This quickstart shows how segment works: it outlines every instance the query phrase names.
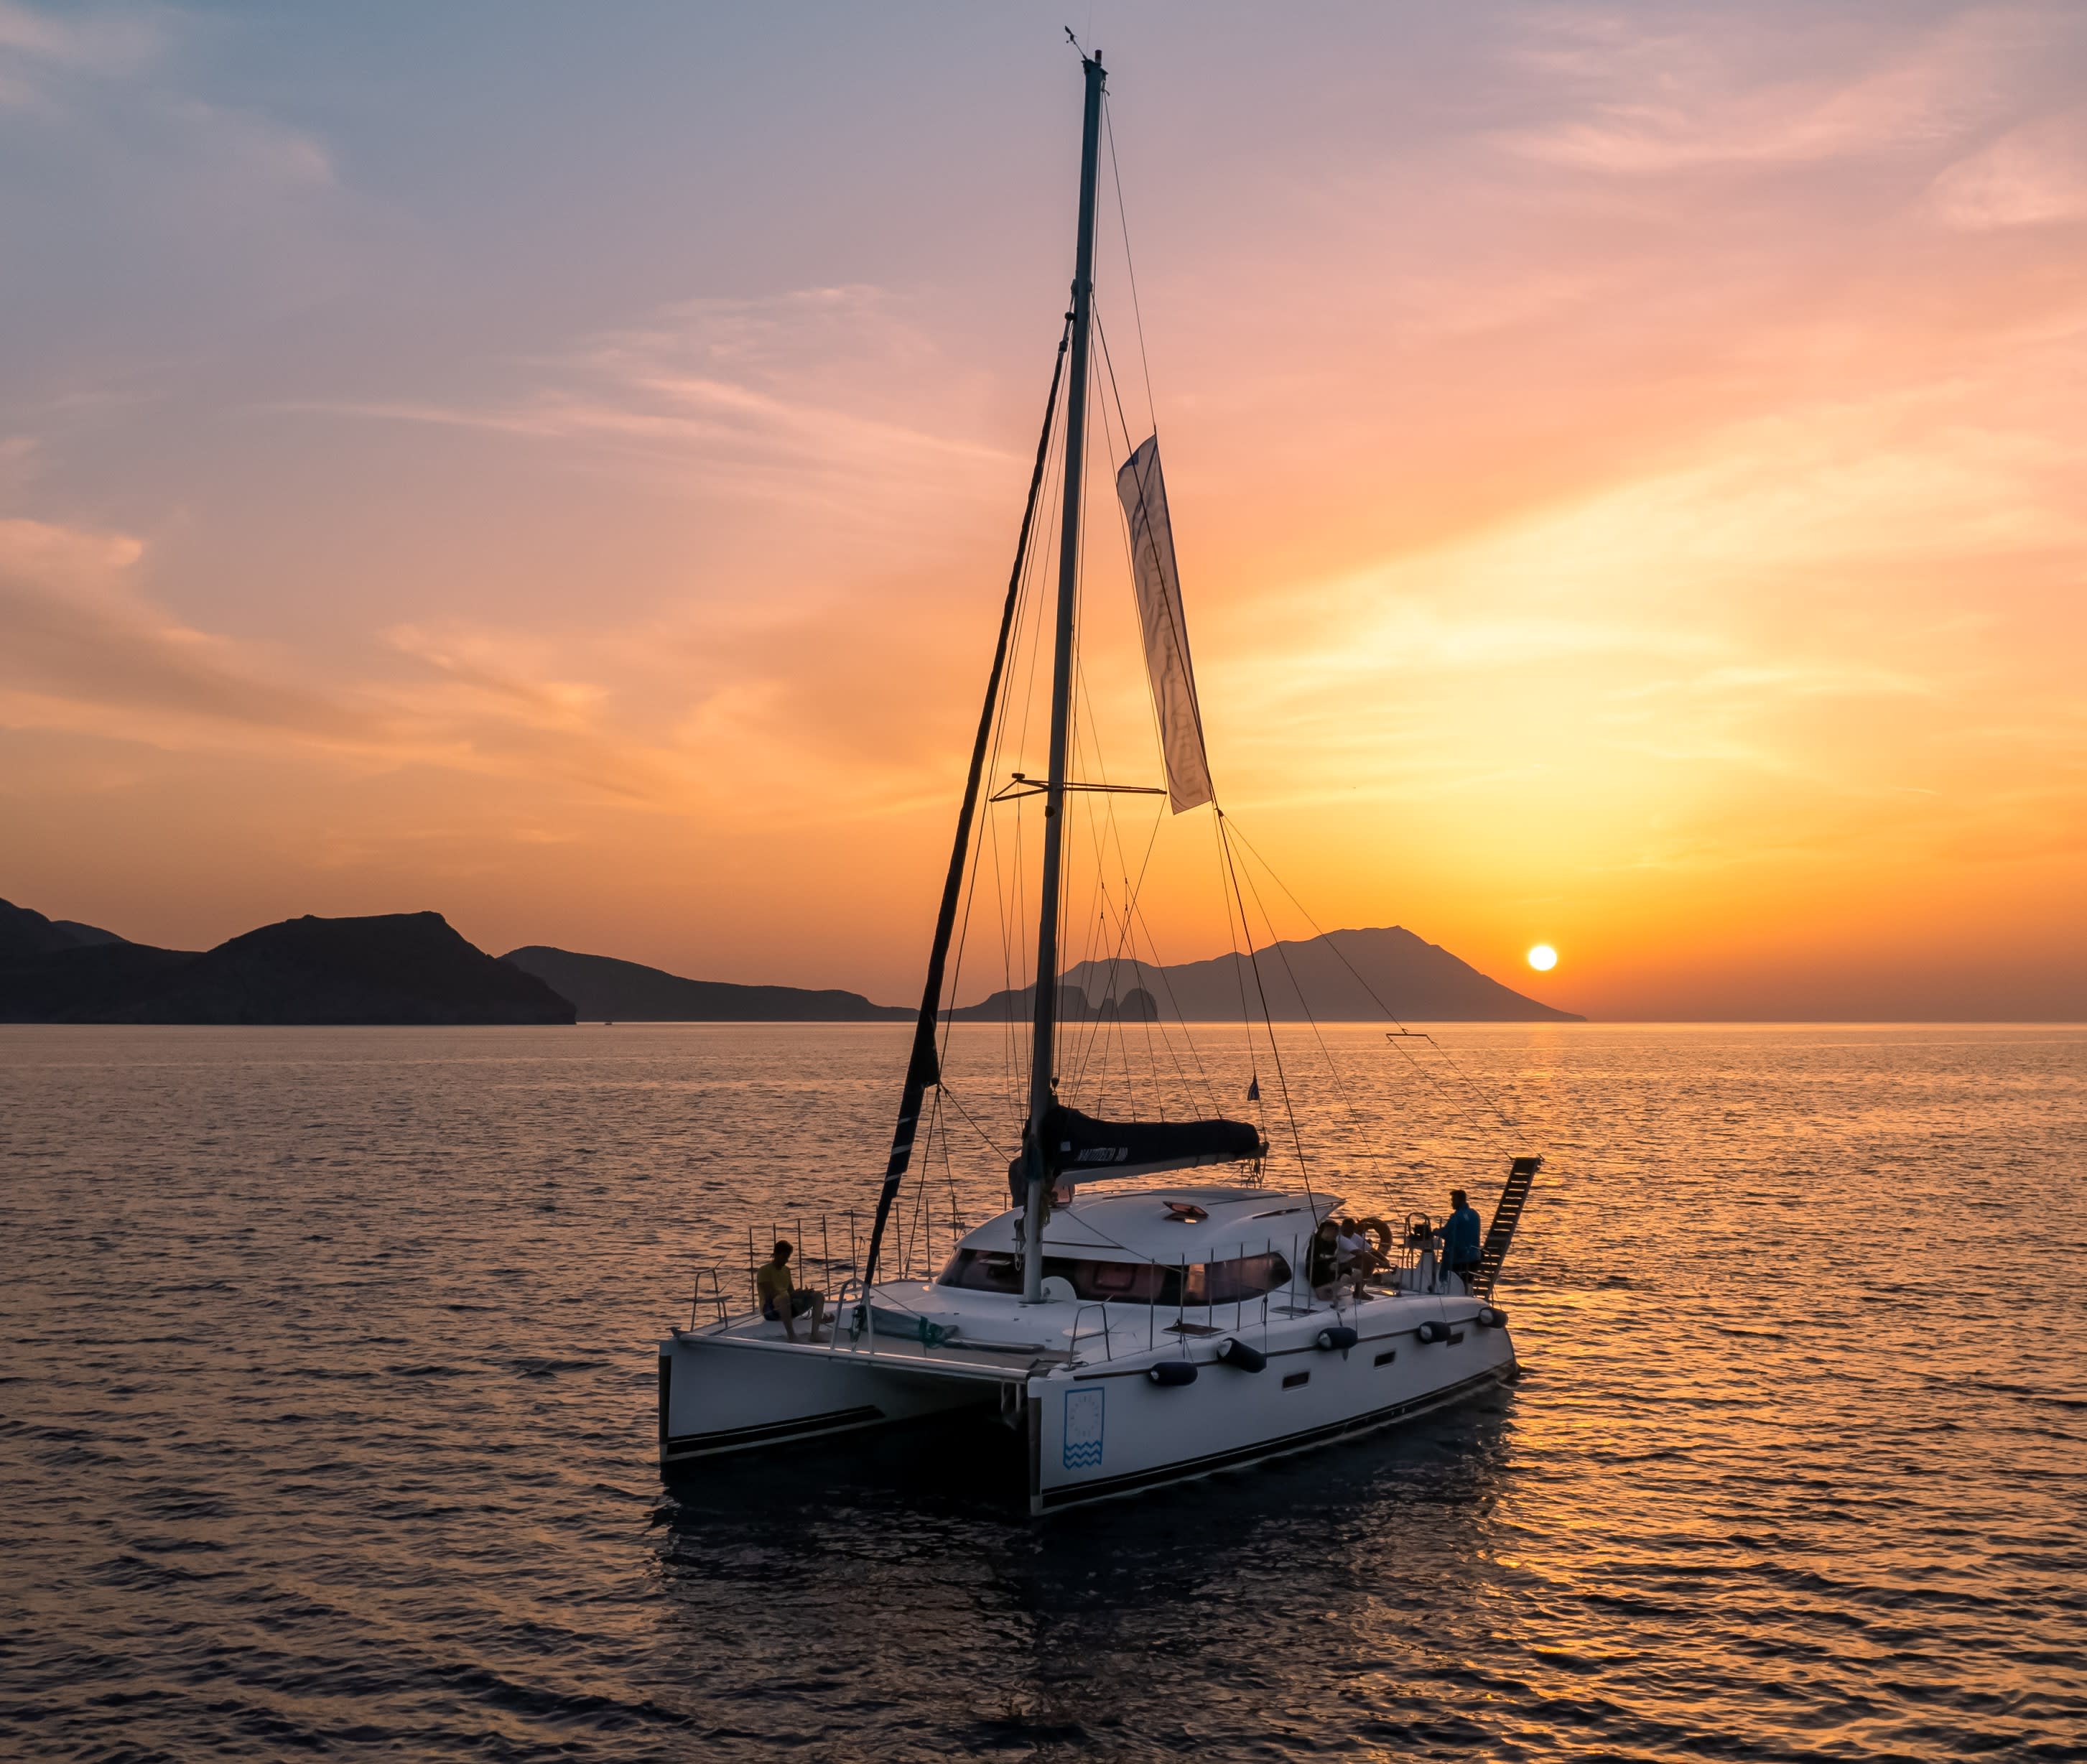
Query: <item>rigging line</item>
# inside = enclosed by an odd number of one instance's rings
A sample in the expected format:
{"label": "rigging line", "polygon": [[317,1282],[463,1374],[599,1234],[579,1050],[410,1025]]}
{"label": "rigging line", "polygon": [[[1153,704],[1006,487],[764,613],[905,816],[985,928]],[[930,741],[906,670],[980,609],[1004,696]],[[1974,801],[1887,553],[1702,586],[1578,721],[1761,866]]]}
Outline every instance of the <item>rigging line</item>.
{"label": "rigging line", "polygon": [[[1009,946],[1007,906],[999,835],[999,817],[989,817],[988,823],[992,845],[995,889],[1005,993],[1013,992],[1012,958]],[[1001,1036],[1002,1081],[1012,1096],[1011,1056],[1005,1035]]]}
{"label": "rigging line", "polygon": [[[1124,903],[1120,916],[1121,930],[1108,957],[1110,997],[1118,996],[1118,978],[1125,950],[1133,942],[1133,916],[1154,848],[1164,810],[1156,813],[1134,884],[1131,878],[1113,797],[1107,800],[1104,811],[1109,835],[1114,838],[1124,889]],[[1095,826],[1090,812],[1089,825],[1095,853],[1098,886],[1104,912],[1108,906],[1106,880],[1101,879],[1107,865],[1107,841]],[[1081,1058],[1081,1072],[1084,1074],[1095,1040],[1103,1033],[1105,1026],[1098,1022]],[[1107,781],[1106,765],[1098,737],[1095,742],[1096,761],[1103,782]],[[1089,715],[1094,715],[1082,669],[1080,677],[1082,694],[1086,695]],[[1125,1050],[1127,1086],[1134,1099],[1134,1085],[1129,1083],[1127,1045]],[[1116,1024],[1120,1038],[1120,1015]]]}
{"label": "rigging line", "polygon": [[[1056,418],[1062,391],[1062,366],[1071,323],[1069,317],[1055,363],[1031,492],[1030,513],[1032,521],[1036,488],[1044,481],[1050,456],[1061,429]],[[957,944],[954,968],[946,995],[954,999],[960,980],[971,911],[975,897],[979,868],[984,861],[985,841],[974,841],[961,929]],[[1015,583],[1017,606],[1011,630],[1018,643],[1023,611],[1036,570],[1039,548],[1026,543],[1026,535]],[[1003,694],[997,706],[986,771],[988,781],[995,775],[1006,727],[1008,701]],[[945,1055],[954,1019],[945,1019],[942,1031],[942,1051]],[[988,827],[997,826],[988,814]]]}
{"label": "rigging line", "polygon": [[[995,641],[989,681],[970,751],[962,806],[938,908],[920,1006],[902,1092],[893,1144],[879,1194],[864,1270],[865,1288],[873,1277],[880,1244],[911,1162],[923,1091],[939,1081],[938,1036],[951,935],[973,847],[982,771],[992,747],[1023,579],[1031,553],[1034,519],[1044,476],[1068,348],[1078,340],[1074,314],[1068,312],[1061,331],[1018,537]],[[920,1192],[925,1194],[924,1164]]]}
{"label": "rigging line", "polygon": [[[1141,1019],[1148,1074],[1154,1095],[1159,1099],[1161,1119],[1165,1120],[1163,1083],[1158,1067],[1154,1023],[1157,1014],[1155,999],[1152,1014]],[[1133,944],[1130,958],[1134,991],[1143,991],[1150,1001],[1154,997],[1145,986],[1142,967]],[[1129,1037],[1125,1036],[1126,1061],[1129,1057]],[[1127,940],[1131,928],[1126,924]]]}
{"label": "rigging line", "polygon": [[[1200,1049],[1188,1027],[1188,1022],[1159,955],[1157,939],[1140,904],[1134,907],[1137,922],[1145,932],[1145,946],[1151,955],[1155,976],[1165,993],[1197,1072],[1197,1075],[1212,1116],[1220,1116],[1224,1113],[1218,1100],[1214,1087],[1201,1061]],[[1189,1096],[1195,1094],[1180,1066],[1172,1039],[1164,1035],[1163,1024],[1162,1044],[1165,1045]]]}
{"label": "rigging line", "polygon": [[[1032,619],[1027,644],[1029,669],[1023,694],[1021,727],[1016,739],[1016,751],[1027,764],[1029,725],[1036,696],[1036,677],[1040,656],[1048,647],[1042,635],[1050,597],[1042,585],[1047,569],[1039,550],[1028,597]],[[1018,799],[1015,805],[1014,862],[1010,881],[1014,908],[1011,935],[1018,952],[1015,972],[1022,990],[1032,986],[1030,944],[1022,933],[1026,925],[1026,802]],[[1023,1113],[1022,1097],[1028,1087],[1031,1049],[1017,1015],[1011,1012],[1005,1020],[1006,1058],[1015,1075],[1016,1087],[1009,1098],[1011,1113]],[[1061,441],[1053,451],[1059,469],[1049,476],[1051,500],[1047,511],[1046,530],[1056,523],[1064,494],[1064,448]],[[1068,384],[1065,395],[1069,401],[1073,391]]]}
{"label": "rigging line", "polygon": [[[1146,1075],[1152,1084],[1152,1095],[1161,1120],[1167,1119],[1167,1087],[1160,1078],[1160,1062],[1151,1031],[1159,1015],[1159,999],[1146,985],[1146,964],[1137,959],[1137,922],[1133,916],[1137,905],[1127,865],[1123,880],[1123,937],[1116,946],[1116,963],[1129,963],[1131,968],[1131,992],[1143,992],[1152,1004],[1152,1016],[1138,1019],[1146,1041]],[[1116,1003],[1116,1021],[1125,1074],[1131,1069],[1131,1038],[1123,1027],[1123,1007],[1130,999],[1128,993]],[[1175,1074],[1181,1081],[1181,1094],[1193,1108],[1193,1092],[1178,1060],[1175,1061]],[[1154,816],[1151,831],[1159,838],[1159,819]],[[1152,845],[1147,844],[1145,856],[1152,856]]]}
{"label": "rigging line", "polygon": [[961,1235],[961,1221],[967,1212],[958,1191],[946,1122],[942,1121],[941,1114],[941,1100],[938,1087],[936,1109],[936,1122],[941,1129],[940,1138],[953,1239]]}
{"label": "rigging line", "polygon": [[1112,358],[1108,348],[1104,329],[1097,310],[1095,314],[1095,329],[1097,339],[1101,344],[1102,363],[1108,376],[1108,388],[1115,405],[1118,424],[1125,437],[1126,458],[1134,451],[1116,380],[1113,370]]}
{"label": "rigging line", "polygon": [[[1133,889],[1127,873],[1127,863],[1124,864],[1127,903],[1133,907],[1150,863],[1159,823],[1157,818],[1141,865],[1137,885]],[[1117,532],[1123,542],[1125,563],[1134,579],[1135,568],[1127,515],[1118,498],[1116,510]],[[1166,746],[1164,732],[1159,720],[1157,703],[1148,692],[1146,702],[1154,733],[1156,750],[1163,756]],[[1126,458],[1131,450],[1131,438],[1121,407],[1120,393],[1116,391],[1112,368],[1110,363],[1111,389],[1115,396],[1117,421],[1123,436]],[[1102,404],[1103,438],[1110,454],[1112,480],[1120,470],[1115,452],[1115,437],[1108,426],[1108,405]],[[1098,310],[1095,311],[1095,322],[1105,364],[1109,360],[1107,343]],[[1116,838],[1119,859],[1125,858],[1120,833],[1114,816],[1114,803],[1110,803],[1110,826]],[[1133,929],[1128,911],[1124,927],[1128,939]]]}
{"label": "rigging line", "polygon": [[[1451,1098],[1448,1090],[1442,1084],[1442,1081],[1413,1056],[1413,1051],[1406,1044],[1406,1037],[1413,1037],[1414,1031],[1402,1031],[1402,1036],[1392,1036],[1392,1044],[1398,1052],[1398,1055],[1413,1070],[1413,1074],[1419,1078],[1439,1098],[1442,1098],[1442,1105],[1454,1115],[1460,1115],[1466,1121],[1470,1121],[1482,1131],[1490,1134],[1491,1130],[1482,1119],[1476,1119],[1470,1110],[1470,1106],[1460,1106]],[[1419,1036],[1419,1039],[1435,1049],[1450,1068],[1450,1071],[1457,1071],[1457,1064],[1433,1036]],[[1511,1157],[1515,1151],[1515,1142],[1494,1136],[1494,1143]],[[1269,870],[1272,881],[1282,881],[1272,870]],[[1246,835],[1240,832],[1240,839],[1246,839]],[[1484,1097],[1484,1091],[1479,1091],[1479,1096]],[[1463,1077],[1463,1073],[1459,1072],[1456,1074]]]}
{"label": "rigging line", "polygon": [[1214,842],[1218,856],[1219,895],[1225,905],[1227,920],[1227,935],[1240,1009],[1240,1019],[1246,1036],[1250,1074],[1256,1089],[1258,1085],[1257,1059],[1252,1031],[1251,1011],[1246,996],[1244,971],[1239,940],[1233,921],[1231,894],[1227,891],[1223,852],[1223,831],[1221,819],[1213,817]]}
{"label": "rigging line", "polygon": [[[1113,372],[1112,361],[1098,302],[1090,297],[1090,308],[1103,365],[1108,374],[1111,393],[1115,404],[1118,425],[1125,438],[1126,457],[1133,451],[1130,434]],[[1205,1085],[1214,1114],[1223,1113],[1201,1066],[1200,1051],[1188,1029],[1185,1018],[1181,1015],[1169,980],[1167,984],[1170,1002],[1175,1003],[1177,1019],[1181,1022],[1184,1040],[1187,1041]],[[1123,540],[1126,563],[1135,579],[1136,566],[1127,510],[1122,508],[1119,498],[1117,509],[1118,531]],[[1154,729],[1156,745],[1163,755],[1166,745],[1164,731],[1160,721],[1157,701],[1148,693],[1147,707]],[[1111,451],[1112,472],[1120,472],[1113,458],[1113,438],[1110,437],[1107,421],[1108,406],[1103,404],[1103,434]],[[1251,1075],[1257,1081],[1257,1060],[1253,1053],[1249,1025],[1248,1040]],[[1174,628],[1185,662],[1189,656],[1185,632],[1177,623]],[[1241,983],[1241,1010],[1243,1023],[1248,1023],[1249,1015]],[[1157,958],[1156,938],[1151,940],[1156,969],[1164,972]],[[1140,910],[1138,916],[1150,938],[1150,927]],[[1197,714],[1199,741],[1201,734],[1199,705]],[[1143,506],[1143,485],[1138,484],[1140,505]],[[1149,846],[1146,861],[1149,864],[1151,849]],[[1223,891],[1223,878],[1220,874],[1220,893]],[[1227,908],[1228,929],[1231,922],[1229,905]],[[1238,952],[1236,942],[1233,951],[1236,960]],[[1171,1040],[1168,1045],[1172,1057]]]}
{"label": "rigging line", "polygon": [[1329,1047],[1289,959],[1272,917],[1261,896],[1250,866],[1246,870],[1247,886],[1253,891],[1267,928],[1270,943],[1279,958],[1331,1077],[1335,1091],[1350,1121],[1367,1146],[1373,1148],[1368,1153],[1388,1170],[1388,1153],[1379,1142],[1370,1136],[1335,1057]]}
{"label": "rigging line", "polygon": [[[1156,809],[1134,882],[1126,877],[1127,885],[1123,941],[1118,950],[1129,946],[1134,970],[1140,968],[1137,956],[1136,926],[1145,925],[1147,948],[1151,953],[1155,979],[1167,994],[1197,1068],[1197,1075],[1213,1115],[1222,1115],[1214,1089],[1201,1066],[1200,1055],[1165,970],[1159,958],[1156,942],[1142,908],[1142,892],[1166,814],[1163,809]],[[1194,1091],[1162,1023],[1160,1040],[1166,1047],[1185,1094],[1193,1099]],[[1149,1042],[1154,1019],[1146,1023]],[[1142,968],[1135,976],[1142,983]]]}
{"label": "rigging line", "polygon": [[[1096,892],[1101,912],[1106,916],[1110,906],[1106,877],[1108,838],[1115,839],[1125,895],[1125,926],[1128,933],[1128,903],[1133,892],[1113,795],[1104,796],[1099,822],[1091,804],[1086,807],[1086,822],[1095,858]],[[1095,767],[1100,783],[1109,783],[1106,758],[1099,735],[1099,720],[1095,712],[1083,665],[1076,668],[1077,690],[1096,732],[1092,737]],[[1103,1019],[1095,1019],[1082,1049],[1077,1070],[1083,1078],[1096,1043],[1106,1032]],[[1116,996],[1117,970],[1124,946],[1124,937],[1118,937],[1108,959],[1109,997]],[[1107,937],[1090,944],[1090,961],[1096,947],[1107,946]],[[1148,841],[1146,860],[1149,863],[1151,845]]]}
{"label": "rigging line", "polygon": [[946,1097],[950,1105],[972,1129],[980,1139],[997,1158],[1011,1161],[1012,1154],[1004,1150],[979,1123],[965,1106],[958,1095],[945,1083],[937,1088]]}
{"label": "rigging line", "polygon": [[[1156,938],[1153,938],[1149,924],[1140,910],[1137,916],[1138,921],[1145,924],[1149,943],[1153,951],[1154,968],[1159,973],[1181,1027],[1182,1037],[1188,1044],[1201,1080],[1210,1112],[1216,1116],[1224,1113],[1201,1062],[1200,1052],[1172,991],[1171,981],[1165,979],[1163,964],[1159,961]],[[1125,563],[1134,580],[1136,568],[1128,515],[1118,499],[1116,510],[1117,530],[1123,544]],[[1145,698],[1156,750],[1163,756],[1166,750],[1166,739],[1156,698],[1149,691]],[[1127,457],[1131,447],[1130,434],[1122,409],[1119,392],[1116,398],[1117,421],[1125,440]],[[1106,336],[1097,310],[1095,320],[1105,364],[1109,361]],[[1173,1049],[1172,1037],[1162,1028],[1162,1036],[1178,1074],[1181,1072],[1179,1059]],[[1112,471],[1120,471],[1114,463],[1113,436],[1110,436],[1107,423],[1108,405],[1103,405],[1103,431],[1111,447]],[[1153,846],[1150,840],[1141,866],[1138,886],[1142,890],[1143,878],[1151,858]],[[1242,1019],[1244,1022],[1247,1014],[1243,991],[1241,999]],[[1250,1067],[1257,1078],[1257,1068],[1253,1066],[1253,1056],[1249,1047]],[[1155,818],[1153,836],[1155,839],[1160,820]],[[1112,363],[1109,363],[1113,391]],[[1186,1083],[1185,1074],[1182,1074],[1184,1086]],[[1142,487],[1141,484],[1141,503],[1142,500]]]}
{"label": "rigging line", "polygon": [[[1270,1043],[1271,1058],[1309,1203],[1316,1207],[1309,1173],[1273,1027],[1257,956],[1250,950],[1249,955]],[[1214,816],[1219,831],[1219,845],[1239,906],[1242,926],[1246,925],[1244,897],[1239,892],[1236,873],[1232,861],[1229,843],[1224,834],[1225,821],[1221,811]],[[1247,936],[1251,945],[1250,927]]]}
{"label": "rigging line", "polygon": [[[1333,951],[1384,1014],[1404,1031],[1406,1026],[1386,1005],[1317,921],[1251,841],[1235,827],[1234,832],[1251,854],[1313,928],[1314,933]],[[1514,1133],[1522,1131],[1520,1124],[1511,1119],[1493,1099],[1463,1070],[1447,1052],[1435,1043],[1444,1060],[1508,1130]]]}
{"label": "rigging line", "polygon": [[[1090,801],[1082,805],[1085,823],[1096,853],[1095,891],[1100,910],[1106,912],[1107,901],[1103,847],[1098,833],[1095,808]],[[1071,1086],[1075,1089],[1083,1079],[1097,1034],[1099,1019],[1090,1019],[1086,1035],[1082,1038]],[[1088,719],[1098,726],[1099,720],[1095,718],[1083,664],[1075,660],[1074,686],[1077,700],[1085,703]],[[1093,737],[1095,769],[1100,782],[1106,784],[1108,781],[1105,758],[1097,734]],[[1083,963],[1091,965],[1099,943],[1090,927]],[[1087,742],[1086,724],[1082,723],[1080,745],[1083,750]],[[1112,797],[1103,796],[1103,803],[1112,805]],[[1085,760],[1080,763],[1084,773]]]}
{"label": "rigging line", "polygon": [[[1008,895],[1009,871],[1004,857],[1000,819],[991,814],[992,802],[989,797],[988,825],[992,850],[1004,986],[1011,990],[1014,966],[1009,941],[1010,920],[1019,917],[1018,896],[1011,916]],[[1033,548],[1021,587],[1022,599],[1015,633],[1018,653],[1026,647],[1031,660],[1020,695],[1023,732],[1034,693],[1034,645],[1028,634],[1035,602],[1035,586],[1042,548]],[[993,744],[990,775],[997,779],[1014,718],[1014,703],[1018,694],[1011,690],[1003,697]],[[1001,1038],[1002,1076],[1013,1096],[1016,1056],[1005,1032]],[[1045,531],[1056,503],[1056,481],[1047,462],[1046,481],[1049,489]],[[1016,859],[1012,874],[1019,886],[1020,822],[1013,831]],[[1051,456],[1055,459],[1058,451],[1054,431]],[[1021,673],[1018,660],[1010,675]],[[1018,743],[1026,735],[1018,733],[1014,737]]]}
{"label": "rigging line", "polygon": [[1132,299],[1135,327],[1148,400],[1148,411],[1153,432],[1156,434],[1156,401],[1153,395],[1149,357],[1145,342],[1131,247],[1128,231],[1127,211],[1124,200],[1112,129],[1112,107],[1105,92],[1102,111],[1119,213],[1120,229],[1125,253],[1126,277]]}

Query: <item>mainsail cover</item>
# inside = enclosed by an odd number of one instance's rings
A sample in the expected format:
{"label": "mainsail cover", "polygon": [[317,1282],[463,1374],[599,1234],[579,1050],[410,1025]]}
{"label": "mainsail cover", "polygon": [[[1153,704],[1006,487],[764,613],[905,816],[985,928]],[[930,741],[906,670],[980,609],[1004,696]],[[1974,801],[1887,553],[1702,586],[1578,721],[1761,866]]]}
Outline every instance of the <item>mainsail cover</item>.
{"label": "mainsail cover", "polygon": [[1135,451],[1117,476],[1118,492],[1129,522],[1135,588],[1151,688],[1159,724],[1172,809],[1176,814],[1213,801],[1214,793],[1208,768],[1181,600],[1176,559],[1155,434]]}
{"label": "mainsail cover", "polygon": [[1055,1104],[1045,1120],[1045,1152],[1051,1172],[1078,1180],[1126,1176],[1259,1158],[1265,1155],[1266,1145],[1254,1125],[1221,1118],[1176,1122],[1111,1122]]}

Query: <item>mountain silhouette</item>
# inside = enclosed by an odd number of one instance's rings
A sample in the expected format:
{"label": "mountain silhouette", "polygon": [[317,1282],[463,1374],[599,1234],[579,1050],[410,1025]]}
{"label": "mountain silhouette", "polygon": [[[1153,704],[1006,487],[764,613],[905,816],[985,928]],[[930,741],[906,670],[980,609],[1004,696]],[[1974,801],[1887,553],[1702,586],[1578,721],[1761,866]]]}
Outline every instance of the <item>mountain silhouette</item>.
{"label": "mountain silhouette", "polygon": [[[1244,1014],[1258,1019],[1265,995],[1267,1014],[1277,1020],[1360,1021],[1434,1021],[1574,1022],[1586,1019],[1517,993],[1402,927],[1337,930],[1308,940],[1278,942],[1256,950],[1252,961],[1231,955],[1166,967],[1123,960],[1082,963],[1063,974],[1061,1015],[1076,1021],[1115,1016],[1134,1019],[1151,1008],[1165,1020],[1239,1022]],[[1033,989],[1001,992],[949,1014],[956,1019],[1002,1021],[1030,1015]]]}
{"label": "mountain silhouette", "polygon": [[0,899],[0,964],[58,953],[62,950],[125,942],[116,934],[75,921],[49,920],[39,912]]}
{"label": "mountain silhouette", "polygon": [[0,946],[0,1020],[185,1024],[553,1024],[574,1022],[574,1007],[539,980],[499,962],[467,942],[435,912],[325,920],[309,916],[258,929],[201,953],[160,949],[97,933],[101,941],[52,942],[28,920],[57,929],[41,915],[9,907],[0,916],[8,941]]}
{"label": "mountain silhouette", "polygon": [[618,959],[582,954],[544,946],[528,946],[510,951],[501,959],[546,982],[576,1006],[580,1019],[591,1021],[856,1021],[910,1020],[917,1014],[909,1008],[878,1006],[858,993],[839,989],[808,989],[777,985],[753,985],[685,979],[663,970]]}

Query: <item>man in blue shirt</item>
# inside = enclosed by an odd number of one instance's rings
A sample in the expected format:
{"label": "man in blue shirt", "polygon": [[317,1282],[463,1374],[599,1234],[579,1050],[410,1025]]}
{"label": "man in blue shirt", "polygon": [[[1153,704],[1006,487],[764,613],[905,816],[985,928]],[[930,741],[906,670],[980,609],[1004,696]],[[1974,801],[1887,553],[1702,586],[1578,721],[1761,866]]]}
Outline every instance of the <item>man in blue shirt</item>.
{"label": "man in blue shirt", "polygon": [[1479,1214],[1470,1206],[1466,1192],[1461,1189],[1451,1191],[1452,1211],[1440,1229],[1444,1241],[1443,1262],[1446,1271],[1458,1276],[1468,1292],[1483,1261],[1482,1226]]}

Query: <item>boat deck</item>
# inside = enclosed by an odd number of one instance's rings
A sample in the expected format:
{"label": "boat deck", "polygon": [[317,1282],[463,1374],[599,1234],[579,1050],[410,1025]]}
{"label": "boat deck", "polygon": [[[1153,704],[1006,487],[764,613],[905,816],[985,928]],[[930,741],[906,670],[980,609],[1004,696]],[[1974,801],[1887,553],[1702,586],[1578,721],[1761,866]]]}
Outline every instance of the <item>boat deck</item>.
{"label": "boat deck", "polygon": [[781,1324],[752,1313],[728,1317],[696,1329],[675,1329],[676,1338],[858,1364],[1000,1383],[1015,1382],[1060,1368],[1089,1368],[1119,1360],[1135,1363],[1232,1335],[1258,1341],[1272,1328],[1286,1334],[1302,1318],[1356,1326],[1389,1323],[1405,1309],[1423,1309],[1433,1315],[1444,1296],[1371,1287],[1360,1301],[1335,1304],[1285,1292],[1272,1296],[1274,1302],[1185,1308],[1057,1301],[1023,1306],[1011,1299],[908,1283],[877,1288],[870,1326],[855,1332],[830,1314],[822,1339],[814,1343],[804,1318],[797,1320],[797,1340],[788,1339]]}

